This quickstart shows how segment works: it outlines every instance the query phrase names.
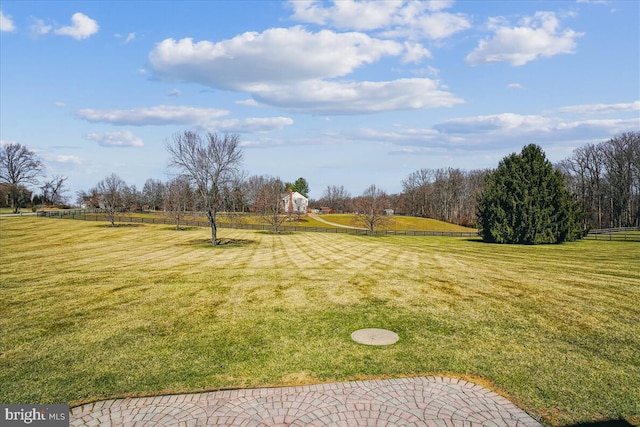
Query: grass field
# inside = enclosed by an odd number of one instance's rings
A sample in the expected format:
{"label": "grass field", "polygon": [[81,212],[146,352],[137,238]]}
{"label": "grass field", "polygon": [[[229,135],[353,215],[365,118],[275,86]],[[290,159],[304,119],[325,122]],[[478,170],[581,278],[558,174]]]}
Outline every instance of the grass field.
{"label": "grass field", "polygon": [[[623,417],[636,424],[640,419],[640,244],[631,242],[585,241],[556,246],[518,246],[488,245],[473,239],[426,237],[373,237],[303,232],[281,235],[225,228],[219,232],[227,244],[214,248],[206,243],[210,230],[196,227],[176,232],[171,226],[134,224],[112,228],[103,223],[28,217],[0,218],[0,403],[86,402],[103,398],[236,387],[324,382],[349,379],[407,376],[441,373],[479,379],[499,390],[543,422],[556,425]],[[365,347],[350,340],[351,331],[366,327],[388,328],[398,332],[401,341],[390,347]]]}
{"label": "grass field", "polygon": [[[378,226],[375,230],[418,231],[457,232],[478,232],[473,228],[464,227],[429,218],[412,217],[408,216],[395,215],[387,217],[384,225]],[[219,213],[218,218],[219,225],[223,227],[233,224],[244,225],[256,225],[269,227],[268,223],[261,217],[254,214],[235,214]],[[174,219],[160,212],[148,213],[132,213],[126,212],[116,216],[122,221],[126,221],[146,223],[150,223],[154,220],[160,222],[173,223]],[[286,230],[287,227],[335,228],[335,225],[328,224],[317,220],[311,216],[304,216],[299,217],[293,216],[291,220],[285,220],[282,224]],[[324,214],[317,217],[334,224],[358,227],[363,227],[354,214]],[[186,215],[182,221],[187,224],[196,221],[206,224],[207,219],[204,215],[198,216]],[[95,219],[95,214],[76,215],[90,220]],[[99,214],[99,218],[104,218],[105,214]]]}
{"label": "grass field", "polygon": [[[382,230],[410,231],[431,231],[454,232],[474,232],[478,230],[474,229],[444,222],[429,218],[412,217],[406,216],[394,215],[385,217],[385,223],[378,228]],[[319,217],[327,221],[349,226],[363,227],[363,224],[359,222],[356,216],[352,214],[324,214]]]}

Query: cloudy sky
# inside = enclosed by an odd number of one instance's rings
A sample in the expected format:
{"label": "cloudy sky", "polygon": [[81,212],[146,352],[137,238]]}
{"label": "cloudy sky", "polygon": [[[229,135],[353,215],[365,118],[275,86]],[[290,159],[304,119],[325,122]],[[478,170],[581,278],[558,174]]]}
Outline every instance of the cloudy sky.
{"label": "cloudy sky", "polygon": [[401,191],[401,180],[419,168],[454,167],[468,169],[495,167],[502,158],[530,143],[540,144],[551,161],[560,161],[582,144],[603,141],[622,132],[640,129],[640,1],[624,1],[306,1],[276,2],[264,1],[3,1],[0,5],[0,143],[20,142],[37,152],[47,167],[47,175],[68,175],[69,197],[113,172],[140,190],[147,178],[168,179],[166,143],[178,132],[186,130],[239,133],[245,155],[244,168],[251,174],[269,174],[290,182],[302,176],[310,183],[311,197],[319,197],[328,185],[343,185],[355,196],[372,183],[391,193]]}

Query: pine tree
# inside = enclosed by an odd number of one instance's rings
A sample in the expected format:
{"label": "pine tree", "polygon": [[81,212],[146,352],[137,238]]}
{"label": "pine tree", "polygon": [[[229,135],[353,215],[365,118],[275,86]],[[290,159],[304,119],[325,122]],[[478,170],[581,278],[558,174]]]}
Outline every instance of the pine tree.
{"label": "pine tree", "polygon": [[577,206],[565,186],[562,173],[554,169],[552,165],[546,158],[541,148],[532,144],[524,147],[520,154],[512,154],[504,158],[495,171],[487,175],[484,189],[478,200],[478,222],[483,240],[487,242],[528,244],[559,243],[569,240],[574,240],[580,236]]}

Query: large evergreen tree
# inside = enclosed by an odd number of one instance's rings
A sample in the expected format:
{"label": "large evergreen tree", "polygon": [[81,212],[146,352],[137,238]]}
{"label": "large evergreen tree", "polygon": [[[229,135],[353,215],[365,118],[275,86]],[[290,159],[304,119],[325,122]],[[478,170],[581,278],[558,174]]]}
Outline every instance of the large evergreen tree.
{"label": "large evergreen tree", "polygon": [[304,196],[304,197],[308,197],[309,187],[308,183],[304,177],[300,177],[293,183],[288,182],[284,184],[286,192],[291,191],[297,192]]}
{"label": "large evergreen tree", "polygon": [[536,244],[547,243],[561,243],[568,240],[574,240],[580,236],[578,228],[578,215],[576,205],[565,186],[562,173],[554,169],[552,165],[546,158],[543,151],[536,145],[532,144],[524,147],[520,154],[515,153],[503,159],[496,170],[486,176],[484,189],[478,200],[478,222],[483,240],[487,242],[502,243]]}

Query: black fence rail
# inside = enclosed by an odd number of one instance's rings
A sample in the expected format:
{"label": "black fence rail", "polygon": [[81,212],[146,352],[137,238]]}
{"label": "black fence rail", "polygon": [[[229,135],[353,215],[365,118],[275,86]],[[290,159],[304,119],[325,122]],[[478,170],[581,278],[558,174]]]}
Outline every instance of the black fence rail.
{"label": "black fence rail", "polygon": [[[455,237],[478,237],[478,232],[429,231],[415,230],[377,230],[373,232],[363,229],[336,227],[317,227],[284,225],[277,228],[281,232],[316,232],[342,234],[359,235],[389,236],[393,235],[404,236],[432,236]],[[100,210],[57,210],[55,211],[41,211],[36,214],[42,217],[81,220],[99,222],[110,222],[110,217]],[[175,225],[175,219],[152,214],[141,216],[121,215],[117,214],[114,219],[116,223]],[[256,224],[242,223],[241,216],[231,215],[221,215],[227,220],[218,222],[218,228],[226,228],[263,231],[273,231],[273,226],[266,224]],[[183,219],[179,222],[181,227],[209,227],[208,219],[194,214],[195,218]]]}
{"label": "black fence rail", "polygon": [[640,242],[640,227],[621,227],[617,228],[595,229],[589,231],[589,233],[583,238],[590,240],[622,241],[631,241]]}

